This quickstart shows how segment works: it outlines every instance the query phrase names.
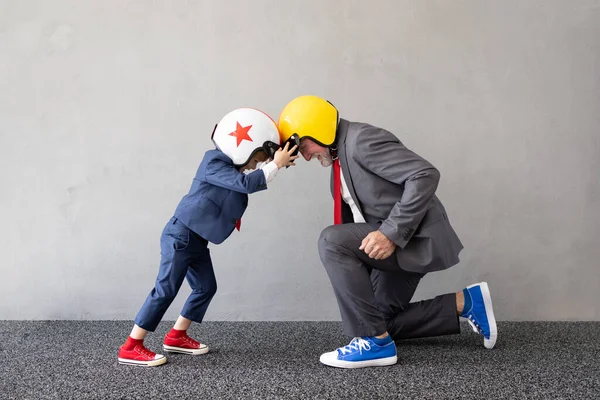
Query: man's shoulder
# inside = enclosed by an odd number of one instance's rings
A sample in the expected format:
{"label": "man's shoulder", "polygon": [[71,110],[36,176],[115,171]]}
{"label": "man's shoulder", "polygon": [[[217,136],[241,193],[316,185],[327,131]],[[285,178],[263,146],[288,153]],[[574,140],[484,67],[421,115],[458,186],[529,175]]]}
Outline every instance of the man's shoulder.
{"label": "man's shoulder", "polygon": [[382,141],[386,142],[393,141],[395,142],[399,141],[397,137],[389,131],[383,128],[375,126],[371,124],[362,122],[348,122],[348,131],[346,141],[349,144],[354,147],[360,147],[364,146],[367,147],[374,143]]}
{"label": "man's shoulder", "polygon": [[349,121],[347,122],[348,126],[348,132],[350,133],[359,134],[363,132],[375,129],[380,129],[371,124],[363,122],[355,121]]}

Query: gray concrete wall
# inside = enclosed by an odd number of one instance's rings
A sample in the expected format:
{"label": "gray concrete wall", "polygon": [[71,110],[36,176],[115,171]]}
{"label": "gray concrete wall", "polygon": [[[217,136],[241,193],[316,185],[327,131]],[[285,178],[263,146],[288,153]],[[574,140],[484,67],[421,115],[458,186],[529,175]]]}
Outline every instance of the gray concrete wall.
{"label": "gray concrete wall", "polygon": [[[276,117],[287,100],[310,92],[332,100],[346,119],[365,121],[390,129],[408,146],[435,164],[443,174],[439,193],[465,246],[460,266],[427,277],[418,291],[418,299],[457,289],[483,279],[491,284],[497,315],[504,320],[600,320],[600,73],[600,1],[357,1],[256,0],[252,1],[114,0],[66,1],[0,0],[0,222],[1,319],[132,319],[153,283],[159,262],[159,233],[188,187],[204,151],[212,146],[209,137],[214,123],[228,110],[241,106],[259,107]],[[333,219],[326,169],[302,161],[298,167],[282,172],[269,191],[252,196],[241,231],[212,251],[220,288],[206,318],[233,320],[338,320],[339,312],[315,245],[320,231]],[[166,318],[175,318],[189,288],[185,285]]]}

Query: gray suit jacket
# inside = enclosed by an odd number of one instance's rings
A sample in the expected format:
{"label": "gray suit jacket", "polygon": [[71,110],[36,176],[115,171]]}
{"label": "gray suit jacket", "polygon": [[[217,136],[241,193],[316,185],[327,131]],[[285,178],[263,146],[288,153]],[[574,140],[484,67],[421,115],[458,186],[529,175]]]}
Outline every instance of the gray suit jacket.
{"label": "gray suit jacket", "polygon": [[[408,271],[424,273],[446,269],[458,263],[458,256],[463,246],[452,227],[442,203],[435,195],[440,176],[438,170],[431,164],[408,149],[390,132],[367,124],[351,122],[341,119],[339,125],[336,139],[341,168],[351,195],[368,224],[377,226],[380,231],[397,245],[396,256],[401,268]],[[351,210],[343,201],[343,223],[353,222]]]}

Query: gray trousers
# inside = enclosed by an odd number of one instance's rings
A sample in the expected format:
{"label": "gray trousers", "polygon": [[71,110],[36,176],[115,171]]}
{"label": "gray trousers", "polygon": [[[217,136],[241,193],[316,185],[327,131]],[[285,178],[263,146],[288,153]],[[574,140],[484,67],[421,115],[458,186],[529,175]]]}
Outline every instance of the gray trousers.
{"label": "gray trousers", "polygon": [[343,323],[344,334],[351,336],[373,336],[388,332],[394,340],[411,338],[435,336],[459,333],[460,329],[456,308],[455,292],[439,296],[432,299],[413,303],[410,302],[419,282],[425,274],[403,271],[394,255],[384,260],[373,260],[363,251],[359,250],[362,240],[371,232],[378,228],[366,223],[350,223],[330,226],[324,229],[319,239],[319,254],[330,279],[339,307]]}

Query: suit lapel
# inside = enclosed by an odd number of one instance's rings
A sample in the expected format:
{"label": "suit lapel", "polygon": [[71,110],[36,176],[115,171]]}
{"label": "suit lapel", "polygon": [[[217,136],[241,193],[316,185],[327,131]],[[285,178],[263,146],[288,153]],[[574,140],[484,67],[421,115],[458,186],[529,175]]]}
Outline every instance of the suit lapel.
{"label": "suit lapel", "polygon": [[[343,177],[349,190],[351,196],[362,215],[361,206],[354,189],[354,186],[348,163],[347,155],[346,142],[349,124],[347,120],[340,119],[337,135],[338,152],[338,156],[340,161],[340,166],[342,171]],[[333,174],[331,182],[332,181],[331,185],[333,188]]]}

